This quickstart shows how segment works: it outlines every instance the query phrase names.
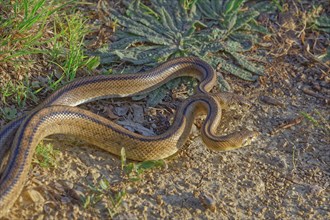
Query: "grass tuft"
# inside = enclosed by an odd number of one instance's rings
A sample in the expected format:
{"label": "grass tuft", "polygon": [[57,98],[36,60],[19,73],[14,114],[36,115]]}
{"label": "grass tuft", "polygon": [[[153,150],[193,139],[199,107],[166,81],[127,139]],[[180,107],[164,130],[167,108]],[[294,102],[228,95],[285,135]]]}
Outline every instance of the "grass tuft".
{"label": "grass tuft", "polygon": [[82,204],[85,209],[87,209],[91,207],[95,207],[99,202],[104,201],[105,201],[105,208],[107,211],[110,217],[113,218],[118,212],[118,210],[123,201],[124,198],[126,194],[126,192],[124,189],[117,192],[113,193],[110,186],[110,182],[105,178],[101,178],[97,185],[89,185],[90,191],[88,194],[81,197]]}
{"label": "grass tuft", "polygon": [[[67,7],[77,4],[76,0],[66,2],[62,1],[28,0],[20,1],[2,1],[0,9],[0,108],[3,109],[9,105],[18,108],[26,107],[27,102],[31,101],[35,104],[39,101],[35,94],[54,90],[66,81],[73,80],[76,76],[77,72],[83,70],[88,72],[93,69],[98,65],[98,58],[92,57],[86,57],[84,49],[84,36],[90,32],[90,28],[86,21],[87,19],[80,13],[72,13],[72,7]],[[0,118],[9,119],[3,111],[0,114]]]}
{"label": "grass tuft", "polygon": [[147,170],[163,167],[165,167],[165,161],[163,160],[149,160],[137,163],[132,163],[134,162],[127,163],[126,158],[125,148],[122,148],[121,151],[121,163],[122,169],[124,173],[128,178],[131,181],[138,181],[142,179],[141,175]]}
{"label": "grass tuft", "polygon": [[33,161],[33,163],[39,164],[41,167],[46,168],[55,167],[56,169],[57,163],[57,157],[59,153],[59,151],[54,149],[52,145],[50,144],[46,144],[46,145],[41,142],[37,145]]}
{"label": "grass tuft", "polygon": [[319,128],[324,135],[329,135],[330,133],[330,124],[328,120],[323,116],[322,115],[318,110],[315,110],[311,113],[303,112],[299,113],[306,119],[314,125],[312,126]]}
{"label": "grass tuft", "polygon": [[[53,63],[61,69],[64,77],[66,81],[72,81],[76,76],[78,69],[86,68],[91,70],[97,67],[99,62],[97,57],[90,57],[86,56],[83,49],[84,45],[84,37],[88,34],[90,30],[88,25],[86,24],[87,20],[79,13],[74,13],[76,14],[66,15],[63,17],[59,15],[56,15],[54,21],[54,36],[52,44],[54,45],[52,50],[50,52],[51,59]],[[56,89],[57,85],[52,84],[51,87]]]}

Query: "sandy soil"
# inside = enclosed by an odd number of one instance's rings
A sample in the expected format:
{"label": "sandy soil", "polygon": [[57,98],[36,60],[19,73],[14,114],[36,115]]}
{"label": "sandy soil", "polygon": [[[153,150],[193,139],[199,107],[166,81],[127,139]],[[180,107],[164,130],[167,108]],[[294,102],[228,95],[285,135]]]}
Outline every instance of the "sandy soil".
{"label": "sandy soil", "polygon": [[[329,136],[324,127],[318,127],[305,119],[289,128],[276,130],[284,124],[288,124],[301,116],[301,112],[306,112],[316,117],[315,110],[319,111],[324,117],[329,117],[329,107],[323,100],[308,95],[302,92],[302,87],[308,84],[290,77],[283,81],[252,84],[231,79],[237,83],[234,90],[248,98],[254,104],[250,107],[236,105],[224,113],[224,119],[220,131],[229,132],[244,127],[260,131],[260,136],[249,146],[238,150],[218,153],[207,150],[198,135],[184,150],[166,161],[166,168],[154,169],[143,174],[140,181],[132,182],[126,179],[121,170],[120,159],[102,151],[66,137],[55,137],[54,146],[60,151],[57,169],[45,169],[35,165],[32,169],[31,177],[8,218],[43,219],[60,219],[64,218],[83,219],[109,217],[109,213],[104,207],[112,207],[106,198],[101,202],[84,209],[80,198],[84,195],[91,195],[89,185],[97,185],[102,178],[108,179],[111,185],[110,195],[125,189],[127,194],[120,205],[114,209],[114,219],[168,218],[183,219],[199,218],[204,219],[245,219],[249,218],[266,219],[330,219],[330,163]],[[265,102],[263,96],[271,97],[280,102],[276,106]],[[280,65],[285,67],[285,61]]]}

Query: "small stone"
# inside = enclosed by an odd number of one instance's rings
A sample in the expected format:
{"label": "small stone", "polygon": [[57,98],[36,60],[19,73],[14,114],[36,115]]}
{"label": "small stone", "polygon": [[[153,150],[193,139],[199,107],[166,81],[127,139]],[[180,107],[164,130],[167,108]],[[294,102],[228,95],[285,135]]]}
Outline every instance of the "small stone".
{"label": "small stone", "polygon": [[163,205],[164,202],[161,195],[157,195],[156,200],[158,205],[161,205],[159,206]]}
{"label": "small stone", "polygon": [[37,220],[41,220],[45,218],[46,217],[42,214],[41,214],[35,219]]}
{"label": "small stone", "polygon": [[200,193],[200,191],[196,190],[194,190],[193,193],[194,197],[199,197]]}
{"label": "small stone", "polygon": [[80,200],[83,196],[84,197],[85,194],[82,188],[81,187],[77,187],[77,189],[71,189],[67,190],[67,192],[69,195],[71,197],[76,200]]}
{"label": "small stone", "polygon": [[60,183],[56,182],[55,183],[54,185],[55,189],[56,189],[61,192],[64,192],[64,188]]}
{"label": "small stone", "polygon": [[199,199],[202,204],[205,208],[211,210],[209,211],[215,212],[216,210],[216,203],[214,197],[204,192],[201,192],[199,196]]}
{"label": "small stone", "polygon": [[45,200],[41,194],[37,191],[33,189],[31,189],[27,191],[26,194],[34,203],[44,203]]}
{"label": "small stone", "polygon": [[173,212],[173,209],[171,205],[168,205],[167,208],[168,212],[171,213]]}
{"label": "small stone", "polygon": [[61,197],[61,203],[63,204],[67,204],[71,202],[71,199],[68,197],[65,196]]}
{"label": "small stone", "polygon": [[44,204],[43,209],[46,214],[50,215],[55,208],[56,208],[56,204],[52,202],[46,202],[48,203]]}
{"label": "small stone", "polygon": [[62,180],[62,185],[66,187],[64,188],[71,189],[75,186],[74,185],[71,181],[65,180],[63,182]]}

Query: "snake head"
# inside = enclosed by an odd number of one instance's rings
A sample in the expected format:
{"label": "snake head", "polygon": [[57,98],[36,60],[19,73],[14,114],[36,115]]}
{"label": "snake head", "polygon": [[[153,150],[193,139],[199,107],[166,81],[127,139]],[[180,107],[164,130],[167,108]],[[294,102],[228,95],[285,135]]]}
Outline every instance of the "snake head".
{"label": "snake head", "polygon": [[255,131],[251,131],[247,129],[242,129],[244,130],[234,132],[226,135],[220,136],[216,136],[216,135],[211,137],[206,133],[202,134],[202,138],[204,142],[208,148],[217,151],[225,151],[237,149],[250,144],[259,134],[259,133]]}
{"label": "snake head", "polygon": [[255,131],[251,131],[247,129],[243,129],[245,130],[240,131],[241,139],[242,142],[241,147],[251,144],[251,143],[259,134],[259,132]]}

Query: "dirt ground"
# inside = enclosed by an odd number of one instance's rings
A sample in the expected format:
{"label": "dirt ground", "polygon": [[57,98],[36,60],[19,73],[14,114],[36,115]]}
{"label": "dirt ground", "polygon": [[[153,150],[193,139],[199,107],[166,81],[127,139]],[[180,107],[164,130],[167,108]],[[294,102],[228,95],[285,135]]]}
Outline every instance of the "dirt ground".
{"label": "dirt ground", "polygon": [[[284,219],[330,219],[330,164],[329,135],[306,119],[291,127],[271,134],[275,129],[288,124],[300,117],[302,111],[312,114],[317,109],[324,117],[329,117],[329,107],[321,100],[303,93],[296,80],[291,77],[275,86],[279,94],[274,94],[275,84],[261,86],[258,82],[254,85],[243,83],[236,90],[254,103],[251,107],[238,106],[224,113],[224,121],[220,131],[229,131],[244,127],[259,131],[260,135],[251,145],[238,150],[218,153],[207,150],[198,135],[183,151],[166,161],[166,168],[156,169],[144,173],[140,181],[130,182],[122,178],[120,159],[107,153],[82,143],[75,143],[67,138],[57,137],[54,145],[60,151],[58,168],[49,170],[34,166],[32,170],[32,175],[8,218],[43,219],[96,219],[109,216],[103,203],[84,209],[79,198],[89,192],[88,184],[97,185],[101,178],[108,178],[114,192],[126,189],[126,195],[117,210],[114,219],[155,219],[159,218],[176,219]],[[268,96],[280,101],[281,105],[275,106],[261,101],[261,96]]]}
{"label": "dirt ground", "polygon": [[[45,169],[37,165],[32,166],[31,175],[21,195],[6,218],[11,219],[97,219],[110,217],[107,207],[111,210],[114,219],[326,219],[330,219],[330,154],[329,121],[330,79],[327,67],[310,58],[303,47],[292,46],[284,55],[271,58],[266,70],[266,75],[254,83],[241,81],[234,77],[226,76],[235,93],[242,95],[252,102],[251,106],[234,105],[224,112],[223,121],[218,131],[225,133],[246,127],[260,132],[260,136],[248,146],[234,151],[222,152],[211,152],[204,145],[197,130],[194,130],[194,136],[186,148],[176,155],[165,160],[167,166],[144,172],[139,181],[131,182],[123,175],[120,159],[108,153],[71,138],[59,136],[52,138],[54,147],[59,150],[57,167]],[[81,201],[81,196],[92,194],[89,185],[97,186],[103,177],[110,182],[109,194],[113,196],[120,191],[127,191],[122,202],[115,206],[105,197],[97,204],[84,208]],[[272,48],[282,48],[289,47],[284,35]],[[302,115],[307,113],[317,119],[318,125]],[[140,104],[127,100],[129,106]]]}

